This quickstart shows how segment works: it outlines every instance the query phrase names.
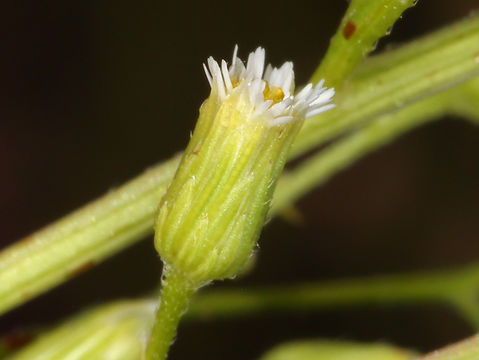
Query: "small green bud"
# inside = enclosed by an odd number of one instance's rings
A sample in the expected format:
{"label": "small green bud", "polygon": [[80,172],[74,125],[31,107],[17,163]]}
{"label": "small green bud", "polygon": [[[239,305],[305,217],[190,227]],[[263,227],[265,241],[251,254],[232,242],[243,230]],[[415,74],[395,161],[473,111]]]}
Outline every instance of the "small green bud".
{"label": "small green bud", "polygon": [[9,360],[34,360],[71,359],[143,359],[146,342],[154,318],[154,314],[157,303],[153,301],[140,300],[136,301],[121,301],[97,307],[84,312],[66,321],[59,326],[45,332],[32,342],[11,356]]}
{"label": "small green bud", "polygon": [[334,91],[323,88],[321,83],[315,87],[310,84],[294,97],[294,75],[291,63],[287,62],[279,69],[268,66],[263,78],[264,60],[264,50],[260,48],[250,54],[246,67],[236,55],[236,49],[229,69],[223,59],[221,66],[211,58],[208,59],[209,70],[205,67],[205,71],[211,86],[211,94],[201,107],[197,124],[176,174],[167,192],[162,200],[156,225],[155,246],[166,266],[170,267],[193,283],[200,285],[213,280],[234,277],[252,253],[266,218],[276,182],[284,166],[290,146],[305,118],[318,114],[332,107],[329,103]]}
{"label": "small green bud", "polygon": [[262,357],[261,360],[294,360],[298,359],[305,360],[342,360],[346,359],[363,360],[408,360],[417,359],[417,355],[410,351],[381,343],[359,343],[342,341],[320,340],[313,340],[299,341],[287,343],[277,346]]}

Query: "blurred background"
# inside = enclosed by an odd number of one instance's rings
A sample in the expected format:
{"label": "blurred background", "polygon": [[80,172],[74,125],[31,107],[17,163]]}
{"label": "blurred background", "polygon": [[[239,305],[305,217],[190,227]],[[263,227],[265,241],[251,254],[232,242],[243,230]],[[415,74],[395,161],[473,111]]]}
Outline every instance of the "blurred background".
{"label": "blurred background", "polygon": [[[155,1],[10,2],[3,5],[0,24],[2,43],[0,97],[0,247],[4,247],[108,191],[185,147],[201,103],[208,95],[209,87],[200,64],[209,56],[229,59],[236,42],[243,57],[260,44],[267,49],[267,60],[276,65],[286,60],[294,60],[298,84],[305,83],[322,57],[347,5],[347,0],[327,0],[283,2],[169,2]],[[412,132],[355,164],[298,203],[305,221],[300,227],[275,218],[264,230],[255,271],[239,281],[228,281],[215,286],[242,287],[327,280],[358,276],[443,268],[479,261],[479,128],[455,118],[447,118]],[[296,315],[265,314],[257,318],[183,324],[170,359],[187,359],[192,352],[202,359],[252,359],[275,344],[292,339],[319,337],[366,341],[382,340],[425,352],[474,333],[472,329],[452,312],[439,307],[375,308]],[[161,268],[150,237],[74,280],[0,318],[0,335],[18,328],[49,324],[88,306],[102,301],[145,294],[158,284]],[[462,18],[479,6],[479,0],[422,0],[397,23],[390,37],[381,41],[377,51],[407,41]]]}

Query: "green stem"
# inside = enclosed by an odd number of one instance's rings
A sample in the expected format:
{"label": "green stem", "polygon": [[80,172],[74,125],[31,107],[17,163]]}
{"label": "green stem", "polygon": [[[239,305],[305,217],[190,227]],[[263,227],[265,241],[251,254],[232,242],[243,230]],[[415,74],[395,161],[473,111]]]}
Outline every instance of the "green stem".
{"label": "green stem", "polygon": [[473,277],[468,269],[461,269],[450,271],[383,276],[338,281],[265,288],[245,290],[213,290],[200,294],[192,303],[187,315],[188,318],[196,318],[209,317],[222,318],[237,317],[265,312],[277,311],[282,312],[314,311],[358,306],[395,305],[393,306],[427,303],[455,304],[455,299],[450,294],[458,294],[470,298],[471,292],[464,284],[476,290],[479,285],[477,274],[478,270],[476,265],[476,272]]}
{"label": "green stem", "polygon": [[278,184],[275,195],[271,213],[276,214],[285,210],[299,198],[315,187],[327,181],[330,177],[371,152],[388,143],[408,131],[437,118],[446,111],[449,103],[448,92],[427,99],[407,107],[395,113],[378,117],[358,131],[336,142],[308,158],[299,165],[293,171],[285,173]]}
{"label": "green stem", "polygon": [[[393,112],[411,103],[475,77],[479,74],[479,15],[463,21],[454,27],[450,33],[447,28],[437,32],[424,40],[418,40],[393,53],[392,58],[394,63],[378,72],[371,71],[366,78],[360,77],[349,84],[335,98],[337,108],[324,115],[306,121],[295,142],[291,156],[298,156],[320,144],[330,140],[352,129],[376,116]],[[403,53],[410,54],[415,53],[410,57],[404,57]]]}
{"label": "green stem", "polygon": [[98,359],[141,359],[145,349],[144,339],[148,334],[152,324],[152,320],[156,303],[150,300],[136,300],[132,301],[120,301],[100,306],[81,313],[65,321],[59,326],[44,332],[30,344],[8,357],[9,360],[33,360]]}
{"label": "green stem", "polygon": [[479,359],[479,335],[475,336],[445,348],[441,350],[437,350],[428,355],[427,355],[416,360],[475,360]]}
{"label": "green stem", "polygon": [[332,39],[328,50],[325,57],[311,79],[313,83],[317,83],[320,79],[326,79],[326,86],[339,88],[360,62],[373,50],[378,39],[388,34],[392,26],[399,18],[404,11],[415,4],[416,0],[371,0],[367,1],[359,0],[352,0],[340,25],[336,33]]}
{"label": "green stem", "polygon": [[[477,306],[477,295],[479,288],[479,263],[455,269],[395,275],[388,275],[345,280],[277,287],[243,290],[212,290],[199,294],[192,303],[187,314],[187,318],[229,318],[255,314],[267,311],[289,312],[327,310],[361,306],[390,306],[428,304],[441,304],[453,307],[458,313],[475,328],[479,328],[479,320]],[[470,317],[472,311],[476,316]]]}
{"label": "green stem", "polygon": [[[479,125],[479,81],[471,81],[461,87],[462,91],[452,93],[453,97],[450,102],[451,104],[449,112],[453,115],[460,116],[474,124]],[[478,55],[478,62],[479,60],[479,53]]]}
{"label": "green stem", "polygon": [[154,168],[123,186],[44,229],[27,237],[0,253],[0,313],[5,311],[75,276],[151,233],[158,205],[177,166],[179,157],[174,158]]}
{"label": "green stem", "polygon": [[188,304],[191,297],[195,292],[197,287],[192,284],[180,274],[170,269],[165,271],[162,282],[162,286],[159,309],[157,310],[155,323],[151,332],[146,352],[146,360],[163,360],[167,358],[169,349],[176,335],[178,325],[181,318],[188,308]]}
{"label": "green stem", "polygon": [[[441,304],[452,307],[471,320],[468,310],[478,314],[475,304],[479,287],[479,263],[452,270],[359,278],[355,279],[254,289],[214,289],[199,293],[190,304],[186,317],[190,320],[246,317],[265,312],[309,312],[340,309],[362,306],[392,306],[430,304]],[[60,327],[44,334],[36,341],[17,354],[11,359],[64,359],[69,354],[84,349],[88,355],[87,359],[100,358],[99,355],[125,345],[130,351],[138,353],[143,335],[150,328],[154,303],[151,298],[104,305],[68,321]],[[162,312],[158,312],[158,320],[153,331],[152,341],[157,341],[162,345],[156,345],[162,350],[153,352],[159,356],[166,353],[173,337],[181,314],[187,306],[187,300],[193,291],[191,287],[184,285],[183,279],[175,280],[171,278],[172,282],[164,288]],[[97,333],[111,340],[102,344],[97,340]],[[123,330],[113,339],[113,334],[120,325]],[[128,327],[127,321],[134,320],[134,328]],[[478,322],[473,320],[472,325],[479,326]],[[108,328],[103,331],[104,324],[108,324]]]}

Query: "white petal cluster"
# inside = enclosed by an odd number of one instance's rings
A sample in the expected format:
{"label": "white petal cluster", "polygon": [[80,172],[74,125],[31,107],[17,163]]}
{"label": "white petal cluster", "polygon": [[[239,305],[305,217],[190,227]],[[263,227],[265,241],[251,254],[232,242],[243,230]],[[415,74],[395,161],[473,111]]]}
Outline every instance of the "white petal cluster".
{"label": "white petal cluster", "polygon": [[[221,67],[211,56],[207,62],[208,66],[203,64],[205,72],[211,87],[215,90],[221,100],[225,100],[237,92],[247,98],[252,108],[253,118],[260,117],[268,119],[271,126],[278,126],[289,122],[296,118],[309,118],[332,108],[336,105],[330,103],[334,94],[334,90],[323,87],[324,79],[315,86],[308,84],[298,93],[294,95],[294,74],[292,62],[285,62],[281,67],[276,68],[269,65],[264,70],[265,58],[265,50],[259,46],[254,52],[249,54],[246,66],[237,55],[238,46],[234,50],[232,61],[229,68],[225,60],[221,60]],[[280,89],[280,99],[271,100],[265,97],[265,89]]]}

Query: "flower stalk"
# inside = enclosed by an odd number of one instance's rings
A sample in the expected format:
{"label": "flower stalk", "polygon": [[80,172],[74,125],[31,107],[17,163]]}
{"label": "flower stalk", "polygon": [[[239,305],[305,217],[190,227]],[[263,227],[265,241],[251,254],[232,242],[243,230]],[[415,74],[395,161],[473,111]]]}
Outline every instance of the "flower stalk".
{"label": "flower stalk", "polygon": [[176,330],[182,316],[187,311],[189,300],[196,290],[196,286],[183,277],[180,273],[170,269],[166,269],[163,275],[161,297],[161,304],[156,313],[156,317],[154,325],[150,335],[150,340],[146,352],[146,358],[149,360],[156,360],[165,359],[176,334]]}
{"label": "flower stalk", "polygon": [[261,47],[249,55],[246,65],[239,59],[236,47],[230,67],[223,59],[221,66],[210,57],[205,72],[211,87],[210,96],[201,107],[198,122],[174,178],[161,202],[155,229],[155,246],[164,264],[164,276],[160,307],[147,351],[148,359],[165,359],[179,321],[186,308],[190,296],[200,287],[212,281],[235,277],[252,254],[267,215],[276,183],[283,169],[292,143],[305,119],[331,109],[335,105],[329,104],[335,90],[322,88],[323,81],[314,87],[310,83],[294,96],[294,75],[292,63],[286,62],[279,68],[268,67],[264,69],[265,52]]}

